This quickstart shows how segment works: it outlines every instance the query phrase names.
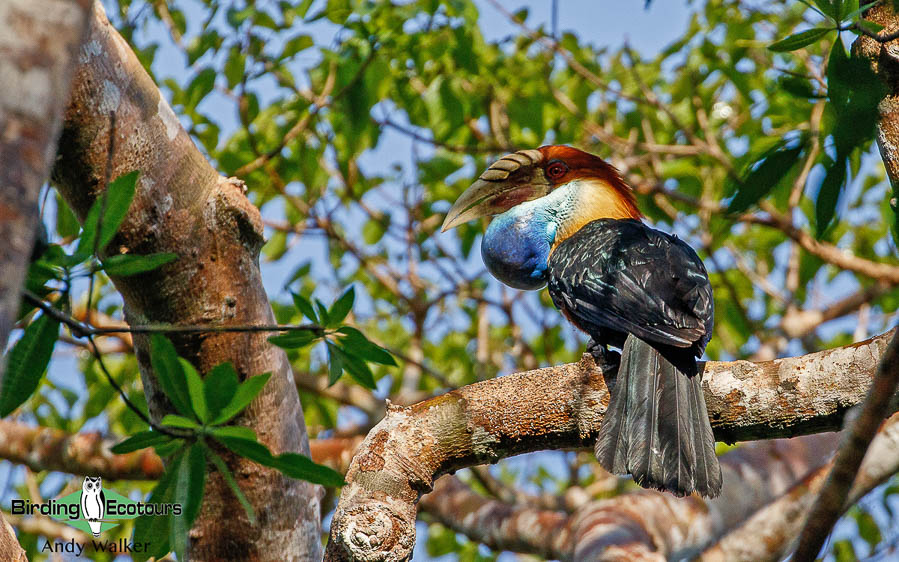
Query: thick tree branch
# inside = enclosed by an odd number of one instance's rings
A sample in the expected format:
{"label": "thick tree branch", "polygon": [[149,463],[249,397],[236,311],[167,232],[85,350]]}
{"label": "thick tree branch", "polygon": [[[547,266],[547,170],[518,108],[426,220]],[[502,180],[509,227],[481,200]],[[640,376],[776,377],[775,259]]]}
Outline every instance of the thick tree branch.
{"label": "thick tree branch", "polygon": [[[408,556],[414,543],[416,504],[421,494],[429,492],[436,476],[461,468],[531,451],[593,446],[608,400],[608,389],[588,354],[581,362],[516,374],[470,385],[406,408],[389,407],[386,418],[372,429],[352,462],[331,527],[331,539],[326,552],[326,559],[400,560]],[[710,417],[717,439],[727,442],[799,435],[839,429],[844,412],[861,401],[894,331],[860,343],[799,357],[763,362],[709,362],[704,365],[704,386]]]}
{"label": "thick tree branch", "polygon": [[[80,53],[54,175],[56,185],[81,220],[105,185],[105,178],[140,170],[135,199],[108,252],[140,254],[174,251],[180,259],[150,273],[113,279],[124,300],[126,319],[131,325],[257,325],[274,323],[258,269],[258,253],[263,241],[259,211],[245,198],[241,183],[221,177],[198,150],[124,39],[112,27],[97,3],[89,37]],[[316,560],[320,552],[318,495],[312,485],[292,479],[243,459],[226,454],[227,461],[262,523],[251,527],[235,497],[217,472],[209,474],[202,510],[190,534],[191,559]],[[273,452],[295,451],[308,454],[308,444],[300,405],[285,354],[267,343],[264,334],[238,333],[180,334],[170,337],[178,350],[203,372],[224,361],[231,361],[243,378],[267,372],[274,373],[262,393],[237,422],[252,428]],[[135,334],[134,341],[150,412],[156,421],[171,408],[153,376],[148,354],[148,336]],[[111,113],[115,115],[115,152],[108,159]]]}
{"label": "thick tree branch", "polygon": [[58,429],[30,426],[22,423],[0,420],[0,458],[25,465],[36,471],[50,470],[89,475],[98,475],[109,480],[126,479],[130,480],[157,479],[163,472],[162,462],[151,448],[124,455],[116,455],[109,451],[110,444],[98,433],[82,433],[70,434]]}

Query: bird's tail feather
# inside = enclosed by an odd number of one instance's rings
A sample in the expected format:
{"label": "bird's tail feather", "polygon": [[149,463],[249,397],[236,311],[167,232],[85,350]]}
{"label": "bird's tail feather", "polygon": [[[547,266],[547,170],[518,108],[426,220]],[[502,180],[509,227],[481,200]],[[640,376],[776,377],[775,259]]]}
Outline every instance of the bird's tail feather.
{"label": "bird's tail feather", "polygon": [[640,486],[667,490],[679,496],[696,492],[712,498],[720,493],[722,475],[715,452],[714,440],[701,387],[701,379],[692,350],[659,346],[659,349],[633,336],[629,336],[624,344],[616,382],[609,405],[601,426],[595,449],[596,456],[602,466],[611,472],[619,474],[631,473]]}

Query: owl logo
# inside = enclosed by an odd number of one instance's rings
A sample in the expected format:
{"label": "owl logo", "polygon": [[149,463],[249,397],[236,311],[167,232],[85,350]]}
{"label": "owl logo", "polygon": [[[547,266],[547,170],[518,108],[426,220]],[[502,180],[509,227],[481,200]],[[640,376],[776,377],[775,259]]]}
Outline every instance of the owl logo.
{"label": "owl logo", "polygon": [[99,537],[103,518],[105,511],[105,496],[101,487],[101,477],[86,477],[83,483],[80,504],[82,518],[88,521],[92,533],[94,537]]}

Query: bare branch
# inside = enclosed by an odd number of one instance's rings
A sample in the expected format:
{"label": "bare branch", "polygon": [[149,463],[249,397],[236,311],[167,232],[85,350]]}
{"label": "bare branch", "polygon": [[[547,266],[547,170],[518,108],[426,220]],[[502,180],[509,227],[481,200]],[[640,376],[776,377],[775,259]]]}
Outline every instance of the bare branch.
{"label": "bare branch", "polygon": [[745,223],[765,225],[778,229],[796,242],[809,253],[841,269],[852,271],[874,279],[886,282],[892,285],[899,285],[899,266],[881,262],[877,262],[857,256],[850,252],[827,243],[819,241],[806,231],[796,227],[790,222],[789,218],[776,213],[769,213],[768,216],[744,215],[739,219]]}
{"label": "bare branch", "polygon": [[98,475],[110,480],[155,480],[163,473],[162,461],[150,448],[125,455],[115,455],[108,450],[111,444],[98,433],[81,433],[71,434],[53,428],[35,427],[12,421],[0,420],[0,458],[26,465],[35,471],[51,470],[80,474]]}
{"label": "bare branch", "polygon": [[[88,475],[99,475],[108,480],[156,480],[163,474],[163,462],[150,447],[125,454],[113,454],[108,450],[114,444],[96,432],[71,434],[54,428],[34,426],[12,421],[0,420],[0,458],[25,465],[35,471],[57,471]],[[337,437],[310,441],[310,457],[317,462],[325,464],[341,472],[345,472],[353,454],[362,440],[361,436]]]}

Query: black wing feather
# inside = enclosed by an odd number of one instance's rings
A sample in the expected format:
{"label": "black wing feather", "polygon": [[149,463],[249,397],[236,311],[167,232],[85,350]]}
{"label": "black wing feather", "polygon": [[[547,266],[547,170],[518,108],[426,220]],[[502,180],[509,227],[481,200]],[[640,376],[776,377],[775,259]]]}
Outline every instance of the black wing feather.
{"label": "black wing feather", "polygon": [[555,248],[548,262],[548,288],[554,303],[591,334],[604,330],[629,333],[650,342],[679,347],[693,347],[697,356],[701,355],[712,333],[713,313],[712,292],[704,266],[692,248],[676,237],[653,229],[636,220],[599,219],[590,223]]}

